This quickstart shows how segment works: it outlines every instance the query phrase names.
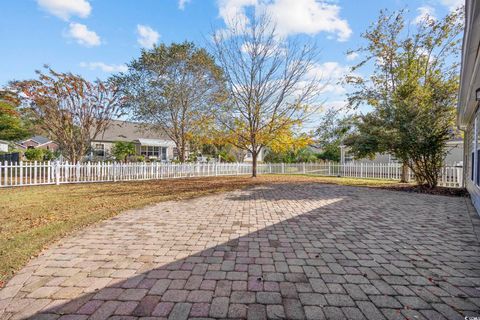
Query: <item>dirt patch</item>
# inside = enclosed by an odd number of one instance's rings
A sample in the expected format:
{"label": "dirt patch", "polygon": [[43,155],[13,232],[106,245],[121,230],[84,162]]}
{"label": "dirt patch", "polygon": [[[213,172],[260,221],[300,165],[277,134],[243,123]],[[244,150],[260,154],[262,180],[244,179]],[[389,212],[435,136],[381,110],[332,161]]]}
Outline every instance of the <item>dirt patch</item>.
{"label": "dirt patch", "polygon": [[382,189],[407,192],[427,194],[448,196],[459,197],[469,197],[468,191],[464,188],[439,187],[433,188],[429,188],[426,186],[422,186],[407,184],[394,184],[396,185],[384,186],[378,187]]}

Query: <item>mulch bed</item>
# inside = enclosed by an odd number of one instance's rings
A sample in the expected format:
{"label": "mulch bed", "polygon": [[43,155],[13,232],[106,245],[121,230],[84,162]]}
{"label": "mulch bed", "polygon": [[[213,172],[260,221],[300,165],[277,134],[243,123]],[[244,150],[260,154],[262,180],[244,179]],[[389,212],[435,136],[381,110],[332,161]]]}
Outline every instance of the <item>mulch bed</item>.
{"label": "mulch bed", "polygon": [[425,186],[414,185],[408,184],[398,184],[394,185],[388,186],[383,186],[379,188],[390,190],[416,193],[420,193],[427,194],[448,196],[461,197],[469,197],[468,191],[464,188],[437,187],[432,189]]}

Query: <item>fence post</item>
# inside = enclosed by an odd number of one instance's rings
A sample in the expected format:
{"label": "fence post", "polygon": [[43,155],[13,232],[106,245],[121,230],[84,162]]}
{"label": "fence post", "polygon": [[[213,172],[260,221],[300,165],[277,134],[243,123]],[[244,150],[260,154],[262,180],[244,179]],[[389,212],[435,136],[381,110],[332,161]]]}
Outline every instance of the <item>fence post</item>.
{"label": "fence post", "polygon": [[458,167],[456,169],[457,172],[455,173],[457,174],[456,178],[458,185],[458,187],[465,187],[463,181],[463,167],[462,169]]}
{"label": "fence post", "polygon": [[282,170],[282,174],[286,173],[285,172],[285,164],[282,162],[281,166]]}
{"label": "fence post", "polygon": [[34,185],[38,184],[37,183],[37,161],[34,161],[34,173],[33,171],[34,179]]}
{"label": "fence post", "polygon": [[80,179],[80,164],[77,160],[76,167],[76,181],[78,182]]}
{"label": "fence post", "polygon": [[304,161],[303,166],[303,174],[307,173],[306,172],[306,164]]}
{"label": "fence post", "polygon": [[116,168],[116,162],[115,160],[112,164],[112,170],[113,178],[113,182],[116,182],[117,181]]}
{"label": "fence post", "polygon": [[59,185],[60,183],[60,168],[59,163],[60,162],[56,161],[54,167],[55,177],[55,181],[56,185]]}
{"label": "fence post", "polygon": [[[4,186],[7,186],[8,184],[8,162],[6,159],[4,162],[4,170],[3,168],[4,174]],[[2,176],[1,173],[1,169],[0,171],[0,183],[1,181]]]}
{"label": "fence post", "polygon": [[[19,163],[19,167],[20,181],[20,185],[23,185],[23,163],[21,160]],[[1,168],[0,170],[0,178],[1,180]],[[1,181],[0,180],[0,185],[1,185]]]}

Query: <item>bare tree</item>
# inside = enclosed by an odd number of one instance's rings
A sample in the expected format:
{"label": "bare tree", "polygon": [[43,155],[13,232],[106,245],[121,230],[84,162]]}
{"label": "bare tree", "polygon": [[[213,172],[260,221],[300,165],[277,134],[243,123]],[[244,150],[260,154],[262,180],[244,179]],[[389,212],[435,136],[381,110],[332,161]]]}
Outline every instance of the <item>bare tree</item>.
{"label": "bare tree", "polygon": [[12,88],[18,92],[26,105],[26,111],[38,127],[58,143],[65,157],[72,162],[81,161],[83,156],[87,153],[92,141],[107,128],[113,118],[123,115],[122,100],[116,88],[109,82],[97,81],[93,83],[71,73],[59,73],[46,66],[46,72],[37,71],[38,80],[17,81],[11,83]]}
{"label": "bare tree", "polygon": [[318,55],[318,51],[315,45],[301,41],[297,38],[280,39],[275,31],[275,26],[267,15],[253,15],[246,24],[244,20],[227,23],[231,27],[227,30],[214,32],[212,50],[217,61],[222,68],[228,85],[229,101],[216,115],[218,120],[228,131],[230,143],[253,154],[252,176],[257,177],[257,158],[260,150],[276,139],[276,134],[304,121],[306,117],[319,108],[318,95],[323,87],[313,71]]}
{"label": "bare tree", "polygon": [[212,56],[204,49],[196,48],[194,44],[189,42],[178,44],[156,46],[152,50],[142,51],[141,57],[133,61],[129,66],[129,71],[116,77],[115,82],[119,84],[135,119],[152,125],[167,135],[176,144],[179,160],[183,163],[186,159],[187,149],[189,142],[208,118],[209,109],[218,104],[224,98],[225,94],[221,69],[216,65]]}

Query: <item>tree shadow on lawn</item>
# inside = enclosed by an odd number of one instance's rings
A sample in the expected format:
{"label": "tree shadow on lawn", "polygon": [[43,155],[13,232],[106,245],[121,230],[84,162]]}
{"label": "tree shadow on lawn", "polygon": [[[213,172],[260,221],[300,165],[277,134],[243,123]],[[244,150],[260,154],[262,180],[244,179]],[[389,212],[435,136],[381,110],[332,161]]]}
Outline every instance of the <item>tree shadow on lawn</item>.
{"label": "tree shadow on lawn", "polygon": [[68,239],[32,263],[36,270],[6,309],[24,311],[23,317],[30,319],[133,319],[137,317],[153,317],[174,319],[201,318],[254,318],[303,319],[307,317],[372,318],[382,312],[394,312],[405,317],[415,317],[421,309],[425,317],[437,310],[472,316],[479,307],[480,265],[478,246],[466,215],[457,213],[459,202],[446,202],[435,197],[420,197],[389,191],[307,183],[302,185],[282,184],[260,186],[247,190],[177,202],[170,201],[140,210],[132,210]]}

